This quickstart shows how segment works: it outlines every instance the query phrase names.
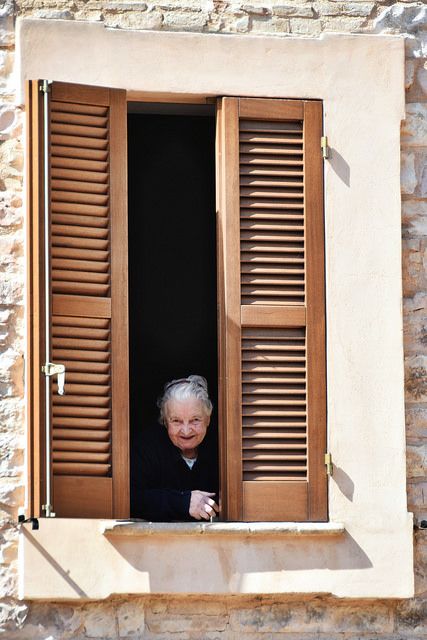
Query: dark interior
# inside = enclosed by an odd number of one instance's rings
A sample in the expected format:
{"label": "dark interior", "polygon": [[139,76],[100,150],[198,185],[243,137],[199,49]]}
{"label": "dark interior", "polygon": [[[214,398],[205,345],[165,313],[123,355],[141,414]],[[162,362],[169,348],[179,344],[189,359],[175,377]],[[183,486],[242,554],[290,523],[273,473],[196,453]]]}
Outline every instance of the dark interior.
{"label": "dark interior", "polygon": [[[132,108],[138,113],[128,113],[129,203],[129,282],[131,454],[131,516],[138,515],[141,500],[140,473],[140,454],[144,445],[145,429],[157,422],[158,414],[156,403],[165,382],[194,373],[207,377],[212,402],[217,405],[216,253],[215,192],[215,119],[210,106],[141,105]],[[210,430],[216,426],[216,412],[213,413]]]}

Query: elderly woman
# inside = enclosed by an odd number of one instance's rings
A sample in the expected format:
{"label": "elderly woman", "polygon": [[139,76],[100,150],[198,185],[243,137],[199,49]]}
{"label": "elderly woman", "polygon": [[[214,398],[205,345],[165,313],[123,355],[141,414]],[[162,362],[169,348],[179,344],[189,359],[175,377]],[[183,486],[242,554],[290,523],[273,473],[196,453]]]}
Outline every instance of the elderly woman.
{"label": "elderly woman", "polygon": [[173,380],[165,385],[163,396],[159,399],[160,421],[166,429],[154,431],[151,443],[144,453],[142,473],[143,477],[143,494],[142,515],[145,519],[155,521],[188,520],[208,520],[220,510],[215,500],[218,489],[218,468],[216,447],[212,445],[206,437],[212,411],[212,407],[205,378],[191,374],[188,378]]}

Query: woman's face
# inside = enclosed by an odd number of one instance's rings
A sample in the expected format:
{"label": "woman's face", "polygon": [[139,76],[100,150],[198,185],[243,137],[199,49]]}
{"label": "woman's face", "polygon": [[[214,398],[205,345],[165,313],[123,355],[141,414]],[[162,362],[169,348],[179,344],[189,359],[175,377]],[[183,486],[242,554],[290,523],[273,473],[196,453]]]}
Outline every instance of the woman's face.
{"label": "woman's face", "polygon": [[173,444],[180,449],[184,457],[193,458],[197,455],[197,448],[204,439],[210,419],[202,402],[195,398],[191,398],[181,401],[172,399],[168,401],[165,408],[166,426],[169,437]]}

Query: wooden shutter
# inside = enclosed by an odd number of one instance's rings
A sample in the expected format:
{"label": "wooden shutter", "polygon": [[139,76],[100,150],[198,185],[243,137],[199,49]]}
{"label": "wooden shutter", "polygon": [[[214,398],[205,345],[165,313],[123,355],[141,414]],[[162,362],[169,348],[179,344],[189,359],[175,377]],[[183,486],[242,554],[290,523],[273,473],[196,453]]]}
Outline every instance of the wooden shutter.
{"label": "wooden shutter", "polygon": [[324,289],[324,243],[321,141],[322,129],[322,103],[316,101],[223,98],[218,105],[218,142],[219,266],[218,281],[220,301],[220,448],[225,463],[220,471],[224,514],[229,519],[255,521],[327,520],[327,487],[324,460],[326,437],[325,326]]}
{"label": "wooden shutter", "polygon": [[[47,138],[49,203],[48,246],[44,246],[44,159],[43,97],[40,81],[31,81],[28,92],[30,156],[29,161],[29,192],[31,212],[29,228],[30,264],[30,348],[33,356],[30,376],[31,398],[31,451],[30,460],[33,513],[40,514],[45,495],[45,461],[48,454],[52,459],[53,509],[57,516],[84,517],[129,517],[127,251],[126,127],[126,95],[124,91],[53,82],[49,87],[48,134]],[[48,328],[51,341],[50,361],[66,365],[65,395],[59,396],[54,379],[48,410],[51,416],[52,434],[49,452],[45,444],[44,375],[40,373],[44,360],[45,329],[44,310],[46,296],[50,296],[51,315]],[[44,251],[50,256],[50,291],[44,291]]]}

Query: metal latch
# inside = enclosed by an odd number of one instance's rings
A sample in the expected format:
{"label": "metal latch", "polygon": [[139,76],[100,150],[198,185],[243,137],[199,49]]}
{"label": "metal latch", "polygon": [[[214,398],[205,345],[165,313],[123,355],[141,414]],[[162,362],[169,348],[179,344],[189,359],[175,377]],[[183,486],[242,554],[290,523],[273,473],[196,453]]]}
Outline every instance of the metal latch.
{"label": "metal latch", "polygon": [[330,453],[326,453],[324,458],[324,462],[326,467],[327,473],[327,475],[331,476],[333,475],[333,471],[332,454]]}
{"label": "metal latch", "polygon": [[322,136],[321,139],[322,158],[327,159],[329,158],[329,151],[328,140],[327,136]]}
{"label": "metal latch", "polygon": [[56,514],[52,511],[52,507],[53,508],[51,504],[43,504],[42,506],[42,510],[46,512],[45,513],[46,517],[56,517]]}
{"label": "metal latch", "polygon": [[65,383],[65,365],[61,364],[57,364],[49,362],[42,366],[42,371],[46,376],[50,376],[57,375],[58,395],[64,395],[65,393],[64,387]]}

